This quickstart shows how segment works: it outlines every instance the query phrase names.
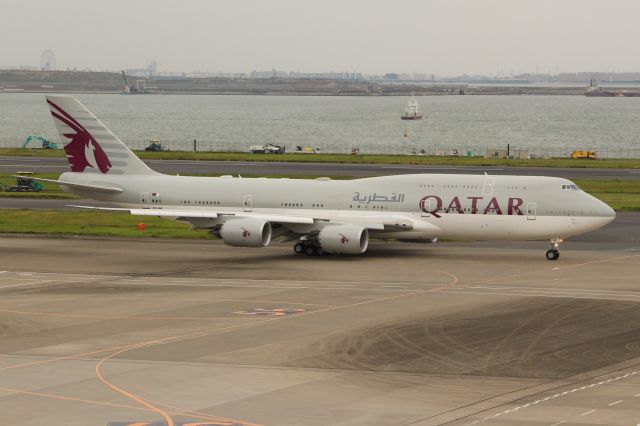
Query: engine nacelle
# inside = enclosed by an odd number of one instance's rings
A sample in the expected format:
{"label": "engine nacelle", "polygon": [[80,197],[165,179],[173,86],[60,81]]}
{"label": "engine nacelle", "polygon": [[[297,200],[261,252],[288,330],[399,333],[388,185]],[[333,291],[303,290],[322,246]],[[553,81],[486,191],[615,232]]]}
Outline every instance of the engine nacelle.
{"label": "engine nacelle", "polygon": [[331,225],[322,229],[318,235],[318,240],[322,249],[327,252],[331,253],[362,254],[367,250],[369,237],[368,231],[366,228],[356,225]]}
{"label": "engine nacelle", "polygon": [[272,231],[271,224],[263,220],[250,218],[242,219],[230,219],[222,225],[219,233],[225,244],[236,247],[265,247],[270,243]]}

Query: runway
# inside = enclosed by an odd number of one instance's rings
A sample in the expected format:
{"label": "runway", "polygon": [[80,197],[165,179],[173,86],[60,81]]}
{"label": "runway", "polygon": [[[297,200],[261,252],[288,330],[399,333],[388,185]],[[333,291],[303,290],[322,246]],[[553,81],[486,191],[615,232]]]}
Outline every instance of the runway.
{"label": "runway", "polygon": [[276,244],[266,249],[232,249],[217,241],[186,241],[80,238],[71,239],[1,237],[0,246],[0,424],[25,425],[180,425],[199,422],[209,425],[364,425],[629,424],[640,417],[640,232],[633,216],[622,230],[564,243],[559,262],[544,260],[545,243],[442,243],[425,245],[375,242],[364,257],[333,256],[314,258],[293,255],[289,244]]}
{"label": "runway", "polygon": [[[513,175],[550,176],[572,179],[580,178],[601,179],[640,179],[640,169],[557,168],[531,167],[509,167],[425,166],[378,164],[307,163],[275,162],[237,162],[215,161],[159,160],[146,160],[147,166],[159,172],[169,174],[202,174],[279,175],[298,176],[302,175],[325,176],[344,176],[361,177],[415,173],[474,174]],[[61,173],[69,171],[66,158],[0,157],[0,173],[14,173],[18,171],[31,171],[39,173]]]}

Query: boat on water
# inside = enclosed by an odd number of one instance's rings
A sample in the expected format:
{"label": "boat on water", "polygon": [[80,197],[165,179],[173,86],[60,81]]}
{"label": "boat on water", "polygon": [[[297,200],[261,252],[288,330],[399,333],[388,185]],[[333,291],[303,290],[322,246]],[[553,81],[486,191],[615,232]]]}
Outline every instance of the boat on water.
{"label": "boat on water", "polygon": [[591,79],[589,86],[585,92],[585,96],[590,97],[640,97],[640,92],[630,92],[625,90],[621,91],[616,91],[604,90],[600,87],[598,85],[595,79]]}
{"label": "boat on water", "polygon": [[413,92],[409,100],[404,113],[401,117],[402,120],[418,120],[422,119],[423,114],[420,106]]}
{"label": "boat on water", "polygon": [[595,79],[591,78],[589,86],[585,92],[585,96],[590,97],[613,97],[618,96],[616,92],[604,90],[600,87],[598,85]]}

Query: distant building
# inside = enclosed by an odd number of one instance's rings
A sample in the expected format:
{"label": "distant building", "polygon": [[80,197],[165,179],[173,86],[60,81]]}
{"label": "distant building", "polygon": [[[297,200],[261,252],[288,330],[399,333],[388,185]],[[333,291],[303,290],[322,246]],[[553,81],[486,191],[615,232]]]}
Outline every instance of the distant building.
{"label": "distant building", "polygon": [[255,70],[250,73],[250,78],[254,79],[267,78],[285,78],[289,75],[284,71],[279,71],[275,69],[273,69],[269,71],[257,71]]}
{"label": "distant building", "polygon": [[157,61],[151,61],[148,66],[149,77],[150,76],[154,76],[158,74],[158,66]]}
{"label": "distant building", "polygon": [[640,82],[640,72],[621,72],[617,73],[613,72],[579,72],[575,73],[562,73],[557,76],[558,81],[570,83],[581,83],[588,84],[593,78],[599,83],[619,83]]}

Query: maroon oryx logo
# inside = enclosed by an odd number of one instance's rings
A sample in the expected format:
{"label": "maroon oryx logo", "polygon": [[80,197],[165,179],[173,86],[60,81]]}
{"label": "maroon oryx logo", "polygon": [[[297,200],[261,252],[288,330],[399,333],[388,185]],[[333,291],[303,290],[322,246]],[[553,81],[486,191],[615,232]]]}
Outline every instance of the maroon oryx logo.
{"label": "maroon oryx logo", "polygon": [[241,234],[244,239],[248,238],[251,234],[245,227],[242,227],[241,230]]}
{"label": "maroon oryx logo", "polygon": [[348,237],[343,234],[340,233],[340,243],[344,245],[345,244],[349,242],[349,241]]}
{"label": "maroon oryx logo", "polygon": [[102,173],[106,173],[110,170],[112,166],[106,154],[95,139],[79,122],[57,105],[48,99],[47,101],[54,110],[51,111],[52,116],[60,121],[74,131],[74,133],[63,133],[63,135],[71,140],[64,147],[72,172],[82,172],[88,167],[97,169]]}

